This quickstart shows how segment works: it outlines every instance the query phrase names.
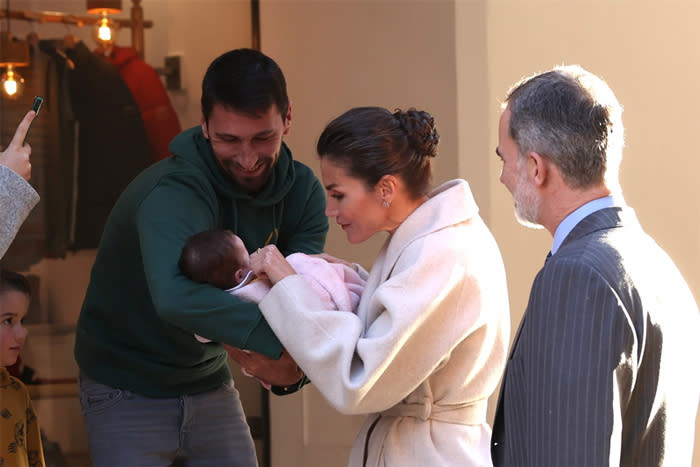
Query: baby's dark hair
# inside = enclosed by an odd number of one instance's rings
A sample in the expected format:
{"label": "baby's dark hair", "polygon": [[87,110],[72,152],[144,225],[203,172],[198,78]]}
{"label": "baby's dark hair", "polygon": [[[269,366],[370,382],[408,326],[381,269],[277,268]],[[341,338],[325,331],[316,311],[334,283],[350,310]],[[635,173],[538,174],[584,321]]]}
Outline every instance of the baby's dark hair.
{"label": "baby's dark hair", "polygon": [[230,230],[222,229],[214,229],[200,232],[189,237],[184,245],[178,264],[183,273],[196,283],[211,283],[221,287],[229,288],[236,285],[232,274],[227,276],[222,283],[221,271],[227,270],[232,271],[239,267],[239,264],[231,264],[232,258],[232,245],[227,239],[234,235]]}
{"label": "baby's dark hair", "polygon": [[431,159],[437,155],[439,138],[434,119],[429,113],[411,108],[405,111],[398,109],[393,113],[381,107],[358,107],[347,111],[328,124],[319,138],[317,145],[317,153],[322,158],[327,158],[337,165],[347,170],[350,175],[363,181],[369,189],[374,188],[384,175],[397,175],[402,178],[414,199],[427,193],[432,175]]}
{"label": "baby's dark hair", "polygon": [[7,291],[14,290],[26,294],[27,296],[31,296],[31,288],[28,279],[23,275],[19,273],[5,269],[0,269],[0,294]]}

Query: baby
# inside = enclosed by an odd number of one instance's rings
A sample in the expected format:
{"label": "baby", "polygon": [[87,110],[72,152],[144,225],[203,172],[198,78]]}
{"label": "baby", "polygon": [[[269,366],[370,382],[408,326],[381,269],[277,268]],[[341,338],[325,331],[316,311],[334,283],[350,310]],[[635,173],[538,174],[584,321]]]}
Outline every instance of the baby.
{"label": "baby", "polygon": [[[269,281],[255,278],[249,268],[249,254],[242,240],[230,230],[216,229],[201,232],[189,237],[183,249],[179,262],[180,269],[193,281],[201,283],[208,283],[225,290],[243,300],[255,303],[259,303],[271,288]],[[303,276],[324,302],[328,309],[336,309],[340,311],[355,312],[366,282],[353,268],[343,264],[329,262],[321,258],[301,253],[295,253],[285,257],[297,273]],[[199,336],[195,337],[203,343],[211,340]]]}

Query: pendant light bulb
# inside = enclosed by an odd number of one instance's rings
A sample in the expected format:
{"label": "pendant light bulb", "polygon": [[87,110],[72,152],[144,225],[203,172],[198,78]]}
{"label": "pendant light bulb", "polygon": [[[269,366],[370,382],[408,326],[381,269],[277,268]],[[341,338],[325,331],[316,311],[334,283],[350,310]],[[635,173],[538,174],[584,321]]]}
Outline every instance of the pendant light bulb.
{"label": "pendant light bulb", "polygon": [[8,65],[6,72],[0,76],[0,82],[2,86],[2,89],[6,96],[11,99],[16,99],[21,95],[24,88],[24,78],[13,69],[12,65]]}
{"label": "pendant light bulb", "polygon": [[118,28],[118,24],[107,17],[105,13],[96,24],[94,31],[94,36],[96,43],[104,48],[112,46],[115,41]]}

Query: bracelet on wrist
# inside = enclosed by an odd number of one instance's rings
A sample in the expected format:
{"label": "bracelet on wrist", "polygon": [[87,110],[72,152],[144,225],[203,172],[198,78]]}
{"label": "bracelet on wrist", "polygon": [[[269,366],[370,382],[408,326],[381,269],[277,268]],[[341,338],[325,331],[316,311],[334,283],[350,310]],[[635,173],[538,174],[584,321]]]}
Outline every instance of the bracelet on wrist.
{"label": "bracelet on wrist", "polygon": [[280,386],[273,385],[270,390],[277,395],[283,395],[290,394],[296,392],[302,388],[306,384],[310,381],[303,372],[301,378],[295,383],[290,385]]}

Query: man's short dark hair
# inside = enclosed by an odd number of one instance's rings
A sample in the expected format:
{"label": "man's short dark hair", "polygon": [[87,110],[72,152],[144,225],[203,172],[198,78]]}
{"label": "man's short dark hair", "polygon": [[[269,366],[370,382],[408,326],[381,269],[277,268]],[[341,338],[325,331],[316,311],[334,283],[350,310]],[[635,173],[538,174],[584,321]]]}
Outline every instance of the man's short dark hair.
{"label": "man's short dark hair", "polygon": [[201,108],[206,121],[208,121],[215,104],[220,104],[228,110],[232,110],[245,114],[256,115],[266,112],[272,105],[276,106],[283,118],[286,114],[289,104],[284,75],[276,62],[269,57],[256,50],[243,48],[232,50],[221,55],[214,60],[207,69],[202,84]]}

